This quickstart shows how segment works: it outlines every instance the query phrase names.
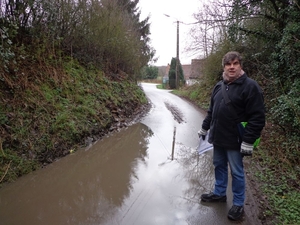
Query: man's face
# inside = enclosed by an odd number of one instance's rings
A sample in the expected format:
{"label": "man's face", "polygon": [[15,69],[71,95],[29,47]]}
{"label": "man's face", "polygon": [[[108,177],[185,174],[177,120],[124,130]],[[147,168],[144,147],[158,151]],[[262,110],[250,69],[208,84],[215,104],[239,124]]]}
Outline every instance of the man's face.
{"label": "man's face", "polygon": [[239,59],[235,59],[229,62],[224,65],[224,71],[226,75],[230,80],[233,79],[238,78],[240,76],[241,72],[242,69],[240,64],[238,60]]}

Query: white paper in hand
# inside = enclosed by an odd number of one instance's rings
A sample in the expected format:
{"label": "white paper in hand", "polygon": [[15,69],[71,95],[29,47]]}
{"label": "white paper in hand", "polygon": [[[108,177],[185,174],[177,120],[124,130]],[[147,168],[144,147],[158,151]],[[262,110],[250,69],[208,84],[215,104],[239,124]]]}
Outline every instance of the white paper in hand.
{"label": "white paper in hand", "polygon": [[199,144],[197,150],[199,154],[201,154],[205,152],[213,149],[213,145],[208,142],[209,132],[208,130],[206,137],[205,135],[205,140],[203,140],[203,139],[200,135],[199,141],[200,139]]}

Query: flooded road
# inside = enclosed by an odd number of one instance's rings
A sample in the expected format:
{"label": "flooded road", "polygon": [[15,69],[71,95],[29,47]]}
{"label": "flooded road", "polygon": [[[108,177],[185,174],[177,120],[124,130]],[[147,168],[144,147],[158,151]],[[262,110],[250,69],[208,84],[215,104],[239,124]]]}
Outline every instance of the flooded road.
{"label": "flooded road", "polygon": [[117,225],[159,225],[234,224],[227,219],[227,213],[231,205],[232,196],[228,193],[228,203],[214,204],[204,204],[199,201],[201,193],[212,190],[213,182],[212,152],[207,152],[201,155],[197,154],[196,149],[198,142],[197,132],[205,115],[188,102],[164,90],[159,90],[152,84],[143,84],[144,90],[152,104],[150,112],[137,123],[117,133],[112,134],[97,142],[88,148],[80,150],[40,170],[20,178],[16,182],[6,185],[0,189],[0,225],[7,225]]}

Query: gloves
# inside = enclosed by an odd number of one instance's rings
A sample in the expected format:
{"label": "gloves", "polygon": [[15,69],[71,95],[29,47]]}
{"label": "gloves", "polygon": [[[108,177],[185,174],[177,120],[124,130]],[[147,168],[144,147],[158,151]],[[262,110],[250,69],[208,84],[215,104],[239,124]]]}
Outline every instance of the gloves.
{"label": "gloves", "polygon": [[253,145],[245,142],[242,142],[240,152],[243,154],[241,155],[247,156],[251,156],[253,152]]}
{"label": "gloves", "polygon": [[207,131],[202,128],[198,131],[198,135],[200,139],[201,136],[204,141],[205,139],[205,137],[207,133]]}

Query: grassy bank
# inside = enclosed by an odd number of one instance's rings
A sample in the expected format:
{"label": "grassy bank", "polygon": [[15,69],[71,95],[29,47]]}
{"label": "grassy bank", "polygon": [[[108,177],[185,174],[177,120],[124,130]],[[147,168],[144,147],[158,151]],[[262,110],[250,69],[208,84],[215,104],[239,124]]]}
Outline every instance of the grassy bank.
{"label": "grassy bank", "polygon": [[127,79],[126,75],[116,75],[114,80],[107,78],[102,71],[84,68],[74,61],[66,61],[61,67],[46,65],[35,65],[35,68],[23,68],[25,73],[34,73],[34,80],[22,81],[23,86],[9,87],[0,83],[0,153],[0,183],[9,182],[23,175],[50,163],[101,137],[111,131],[123,125],[135,115],[147,101],[142,89],[134,82]]}

